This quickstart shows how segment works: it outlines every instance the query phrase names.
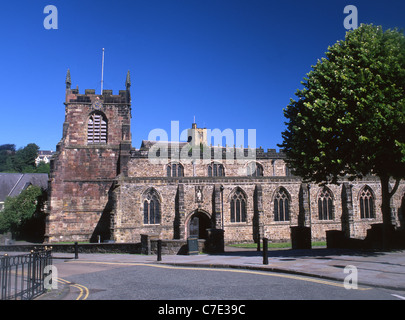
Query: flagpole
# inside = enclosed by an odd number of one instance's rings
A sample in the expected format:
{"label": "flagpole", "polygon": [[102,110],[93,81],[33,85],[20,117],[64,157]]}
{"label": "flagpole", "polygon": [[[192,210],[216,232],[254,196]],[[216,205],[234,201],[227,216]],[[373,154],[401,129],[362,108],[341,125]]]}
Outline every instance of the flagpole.
{"label": "flagpole", "polygon": [[104,47],[102,50],[102,67],[101,82],[101,96],[103,93],[103,81],[104,65]]}

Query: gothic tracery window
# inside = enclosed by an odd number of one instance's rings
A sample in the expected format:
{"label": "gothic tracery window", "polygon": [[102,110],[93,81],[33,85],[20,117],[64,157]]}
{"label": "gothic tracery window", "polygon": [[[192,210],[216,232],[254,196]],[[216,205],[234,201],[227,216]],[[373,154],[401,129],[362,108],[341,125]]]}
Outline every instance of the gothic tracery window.
{"label": "gothic tracery window", "polygon": [[230,199],[230,214],[231,222],[235,223],[240,222],[246,222],[246,215],[247,200],[244,194],[241,189],[237,188],[239,189],[235,190]]}
{"label": "gothic tracery window", "polygon": [[360,200],[360,216],[362,219],[371,218],[375,218],[374,207],[374,197],[370,188],[371,187],[365,186],[360,193],[359,202]]}
{"label": "gothic tracery window", "polygon": [[160,208],[160,203],[159,198],[157,193],[154,189],[150,189],[144,196],[143,203],[143,211],[144,221],[143,219],[144,224],[160,224],[161,219]]}
{"label": "gothic tracery window", "polygon": [[103,114],[99,112],[95,112],[90,115],[90,116],[88,120],[87,127],[87,143],[90,144],[103,144],[107,143],[107,121]]}
{"label": "gothic tracery window", "polygon": [[324,187],[320,192],[318,196],[318,216],[319,220],[333,220],[333,199],[331,191],[326,187]]}
{"label": "gothic tracery window", "polygon": [[287,191],[283,188],[279,188],[274,197],[274,220],[277,221],[289,221],[290,219],[289,199]]}

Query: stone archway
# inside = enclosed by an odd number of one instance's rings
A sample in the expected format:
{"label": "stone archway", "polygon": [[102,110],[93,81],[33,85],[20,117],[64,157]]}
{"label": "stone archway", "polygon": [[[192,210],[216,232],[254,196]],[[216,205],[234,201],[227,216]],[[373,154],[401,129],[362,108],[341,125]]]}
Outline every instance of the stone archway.
{"label": "stone archway", "polygon": [[209,215],[203,211],[196,210],[195,212],[191,214],[186,225],[187,226],[187,230],[186,231],[187,237],[194,237],[200,239],[207,239],[208,233],[207,234],[207,229],[211,228],[211,220]]}

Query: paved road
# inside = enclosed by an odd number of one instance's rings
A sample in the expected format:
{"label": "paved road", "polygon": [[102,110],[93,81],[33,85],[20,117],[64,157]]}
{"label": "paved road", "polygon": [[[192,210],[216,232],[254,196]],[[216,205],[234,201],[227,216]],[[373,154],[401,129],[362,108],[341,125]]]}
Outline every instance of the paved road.
{"label": "paved road", "polygon": [[76,299],[99,300],[261,300],[331,300],[350,299],[361,300],[369,299],[376,300],[397,300],[405,296],[404,292],[379,288],[373,288],[359,285],[357,289],[345,289],[342,281],[334,281],[297,275],[256,270],[238,269],[225,269],[167,265],[152,263],[108,261],[95,261],[82,259],[77,260],[66,260],[56,259],[54,263],[58,271],[59,289],[64,288],[64,292],[60,293],[59,297],[51,296],[50,299],[72,300]]}
{"label": "paved road", "polygon": [[[151,256],[128,254],[79,254],[79,260],[74,260],[72,254],[54,253],[54,264],[57,268],[59,289],[44,295],[39,299],[76,300],[107,299],[112,300],[127,299],[189,299],[246,299],[250,300],[269,299],[390,299],[405,300],[405,249],[387,252],[316,248],[311,250],[279,250],[269,251],[269,265],[263,265],[262,253],[251,250],[226,248],[226,252],[218,255],[201,254],[192,256],[164,255],[161,262],[156,262],[156,256]],[[356,279],[360,290],[347,290],[342,286],[346,278],[352,275],[357,275]],[[347,267],[353,267],[353,274],[345,272]],[[9,252],[8,254],[22,254]]]}

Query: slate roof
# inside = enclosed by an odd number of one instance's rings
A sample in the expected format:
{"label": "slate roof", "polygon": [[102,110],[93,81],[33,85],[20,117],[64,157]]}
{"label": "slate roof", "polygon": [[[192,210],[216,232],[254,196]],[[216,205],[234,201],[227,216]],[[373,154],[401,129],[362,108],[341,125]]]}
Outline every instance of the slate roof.
{"label": "slate roof", "polygon": [[44,173],[28,173],[24,174],[18,173],[0,173],[0,202],[4,202],[7,196],[13,197],[18,195],[30,185],[35,185],[40,187],[44,190],[47,190],[48,186],[48,174]]}
{"label": "slate roof", "polygon": [[53,155],[54,152],[50,150],[39,150],[38,152],[38,156],[49,156]]}
{"label": "slate roof", "polygon": [[157,143],[161,143],[168,147],[169,148],[180,148],[188,144],[188,142],[182,142],[164,141],[156,141],[146,140],[142,140],[141,148],[139,149],[143,150],[147,149],[148,150],[154,145]]}
{"label": "slate roof", "polygon": [[[147,157],[149,151],[154,145],[158,143],[162,143],[164,147],[167,147],[170,155],[170,149],[181,149],[185,146],[190,144],[188,142],[168,141],[162,141],[142,140],[140,149],[131,149],[131,157]],[[276,149],[268,149],[266,151],[260,147],[253,149],[248,148],[244,148],[243,147],[243,151],[246,157],[250,149],[251,150],[255,150],[255,159],[285,159],[285,154],[281,151],[276,151]],[[209,146],[213,155],[214,155],[214,151],[218,150],[222,151],[223,156],[225,159],[226,152],[226,148],[222,146]],[[235,148],[238,150],[242,150],[241,148]]]}

